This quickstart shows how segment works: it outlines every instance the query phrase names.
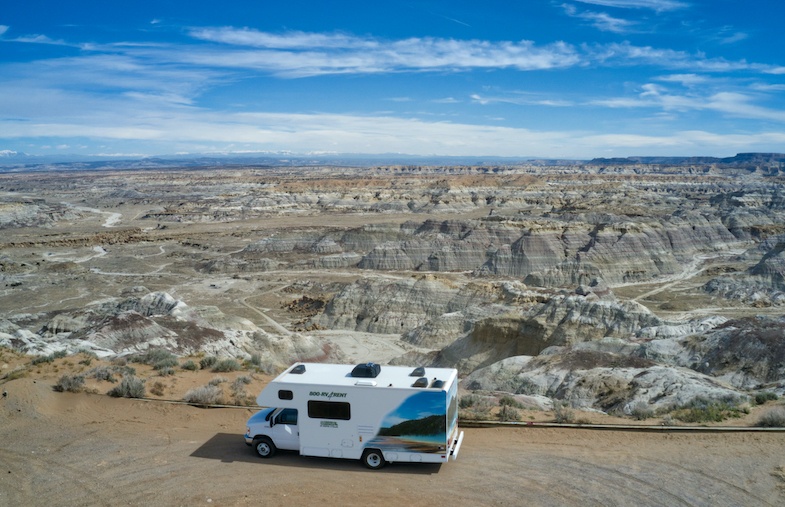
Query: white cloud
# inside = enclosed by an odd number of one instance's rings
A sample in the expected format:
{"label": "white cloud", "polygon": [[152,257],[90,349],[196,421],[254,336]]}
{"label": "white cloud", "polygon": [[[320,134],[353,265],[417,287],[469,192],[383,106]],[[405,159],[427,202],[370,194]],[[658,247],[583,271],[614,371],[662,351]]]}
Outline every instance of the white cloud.
{"label": "white cloud", "polygon": [[570,67],[579,63],[580,58],[573,46],[560,42],[539,46],[530,41],[506,41],[458,40],[427,37],[395,40],[390,41],[339,34],[328,34],[297,32],[274,34],[247,29],[221,28],[192,29],[190,34],[197,39],[220,43],[229,47],[189,47],[187,51],[170,52],[169,56],[184,63],[216,67],[262,69],[282,77],[302,77],[329,74],[457,70],[485,68],[512,68],[520,70],[538,70]]}
{"label": "white cloud", "polygon": [[498,104],[511,104],[524,106],[528,105],[557,107],[568,107],[574,105],[573,102],[561,99],[552,99],[542,98],[536,94],[521,92],[515,92],[501,96],[484,96],[475,93],[470,96],[472,101],[481,105]]}
{"label": "white cloud", "polygon": [[708,77],[692,73],[687,74],[674,74],[657,78],[659,81],[679,83],[684,86],[690,87],[704,84],[709,81]]}
{"label": "white cloud", "polygon": [[681,9],[690,6],[687,3],[676,0],[576,0],[576,1],[589,4],[618,8],[649,9],[657,11],[664,11]]}
{"label": "white cloud", "polygon": [[702,94],[697,91],[687,94],[672,93],[664,87],[650,83],[642,86],[641,91],[637,97],[627,97],[593,100],[586,104],[614,108],[659,108],[665,111],[714,111],[726,116],[754,120],[763,120],[779,122],[785,122],[785,110],[768,108],[755,104],[756,97],[739,92],[725,91],[709,91]]}
{"label": "white cloud", "polygon": [[[0,138],[35,137],[69,139],[86,137],[105,141],[113,151],[125,153],[164,153],[176,151],[201,152],[233,152],[239,148],[248,151],[289,151],[293,153],[344,152],[470,155],[523,156],[590,158],[602,153],[618,156],[649,154],[688,155],[699,153],[733,153],[737,151],[771,151],[771,147],[785,142],[785,132],[761,132],[753,134],[722,134],[703,131],[681,131],[659,136],[619,132],[601,133],[577,130],[545,131],[462,123],[425,121],[387,116],[366,116],[333,114],[231,113],[194,110],[175,115],[131,108],[91,119],[91,123],[65,122],[32,122],[12,125],[0,119]],[[716,102],[735,103],[732,97],[715,97]]]}
{"label": "white cloud", "polygon": [[570,16],[588,21],[596,28],[602,31],[606,31],[616,33],[626,33],[631,31],[636,23],[631,21],[611,16],[607,13],[603,13],[586,11],[580,12],[572,4],[563,4],[564,12]]}
{"label": "white cloud", "polygon": [[633,45],[628,42],[599,45],[584,45],[583,49],[589,59],[601,65],[648,65],[662,68],[686,70],[693,72],[723,72],[750,71],[768,74],[785,74],[785,67],[766,64],[752,63],[745,60],[729,60],[722,58],[708,58],[703,53],[696,54],[675,50]]}
{"label": "white cloud", "polygon": [[34,35],[30,35],[18,37],[12,40],[15,42],[30,43],[37,44],[60,45],[64,46],[71,45],[62,40],[56,40],[52,39],[45,35],[38,34]]}
{"label": "white cloud", "polygon": [[8,31],[9,27],[10,26],[4,25],[0,25],[0,35],[2,35],[6,33]]}

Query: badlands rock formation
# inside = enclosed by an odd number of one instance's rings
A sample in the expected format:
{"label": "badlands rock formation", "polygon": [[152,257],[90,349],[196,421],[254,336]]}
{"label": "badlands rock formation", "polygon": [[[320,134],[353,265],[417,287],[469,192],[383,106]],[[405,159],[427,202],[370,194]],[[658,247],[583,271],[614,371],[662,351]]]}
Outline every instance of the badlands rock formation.
{"label": "badlands rock formation", "polygon": [[487,167],[333,167],[68,171],[0,174],[0,344],[34,354],[86,348],[108,356],[129,354],[159,346],[181,354],[203,353],[247,358],[253,353],[280,367],[294,360],[351,360],[453,366],[460,369],[464,388],[539,397],[541,407],[556,399],[590,409],[628,413],[642,406],[663,411],[699,397],[740,400],[761,389],[784,392],[781,307],[785,301],[785,201],[781,174],[766,163],[748,159],[727,164],[697,160],[681,165],[595,161],[591,164]]}

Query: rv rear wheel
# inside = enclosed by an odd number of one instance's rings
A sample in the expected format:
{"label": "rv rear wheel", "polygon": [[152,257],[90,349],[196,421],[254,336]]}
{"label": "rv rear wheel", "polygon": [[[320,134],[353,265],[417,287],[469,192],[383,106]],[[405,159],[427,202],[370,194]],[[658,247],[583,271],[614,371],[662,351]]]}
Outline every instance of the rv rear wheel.
{"label": "rv rear wheel", "polygon": [[367,468],[375,470],[382,468],[385,464],[385,460],[381,451],[377,449],[367,449],[363,454],[361,459],[363,463]]}
{"label": "rv rear wheel", "polygon": [[272,441],[267,437],[261,437],[261,438],[254,440],[253,446],[259,456],[263,458],[269,458],[275,455],[276,451],[276,448]]}

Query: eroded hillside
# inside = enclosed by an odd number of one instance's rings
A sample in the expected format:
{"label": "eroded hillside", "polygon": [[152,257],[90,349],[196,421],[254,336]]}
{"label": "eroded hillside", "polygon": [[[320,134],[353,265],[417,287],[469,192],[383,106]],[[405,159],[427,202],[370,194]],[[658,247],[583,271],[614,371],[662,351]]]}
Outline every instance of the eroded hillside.
{"label": "eroded hillside", "polygon": [[785,391],[783,316],[785,305],[785,200],[778,172],[710,166],[673,167],[637,164],[621,166],[381,168],[265,168],[27,173],[0,174],[0,344],[32,355],[86,349],[107,357],[132,354],[155,346],[183,355],[203,353],[247,358],[256,353],[278,368],[295,360],[393,362],[458,367],[467,390],[510,393],[537,407],[564,400],[574,406],[630,414],[643,408],[664,412],[704,398],[742,403],[757,391]]}

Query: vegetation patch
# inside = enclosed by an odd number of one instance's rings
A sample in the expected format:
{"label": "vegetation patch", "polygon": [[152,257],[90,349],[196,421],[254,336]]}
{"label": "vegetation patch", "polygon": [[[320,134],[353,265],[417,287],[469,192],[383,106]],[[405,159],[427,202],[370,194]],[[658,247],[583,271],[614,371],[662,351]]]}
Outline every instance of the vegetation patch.
{"label": "vegetation patch", "polygon": [[679,409],[675,410],[671,413],[672,417],[682,422],[689,423],[698,423],[721,422],[730,418],[738,418],[750,412],[748,408],[740,406],[741,400],[738,398],[730,397],[720,400],[713,400],[703,397],[696,397],[687,405]]}
{"label": "vegetation patch", "polygon": [[194,371],[199,370],[199,365],[194,361],[190,359],[186,361],[180,366],[182,370]]}
{"label": "vegetation patch", "polygon": [[68,355],[66,351],[62,350],[63,351],[58,351],[48,355],[42,355],[38,356],[31,361],[31,365],[37,365],[45,363],[51,363],[57,359],[66,357]]}
{"label": "vegetation patch", "polygon": [[234,359],[222,359],[213,365],[212,372],[228,372],[237,371],[241,369],[242,367],[238,361]]}
{"label": "vegetation patch", "polygon": [[495,398],[488,396],[482,396],[475,394],[463,395],[459,400],[459,416],[461,419],[481,421],[481,420],[491,420],[491,412],[495,405]]}
{"label": "vegetation patch", "polygon": [[77,393],[84,390],[85,377],[81,375],[63,375],[53,387],[56,392],[70,392]]}
{"label": "vegetation patch", "polygon": [[557,402],[555,401],[553,406],[554,418],[555,422],[562,424],[571,424],[575,422],[575,411],[571,408],[567,402]]}
{"label": "vegetation patch", "polygon": [[124,376],[120,384],[108,392],[108,395],[114,397],[137,398],[144,398],[146,393],[145,380],[132,376]]}
{"label": "vegetation patch", "polygon": [[756,426],[761,427],[775,427],[780,428],[785,427],[785,407],[780,406],[767,411],[761,415],[756,423]]}
{"label": "vegetation patch", "polygon": [[158,371],[166,369],[171,369],[179,365],[179,363],[176,355],[169,351],[164,349],[150,349],[143,353],[132,357],[130,361],[152,366],[154,370]]}
{"label": "vegetation patch", "polygon": [[207,356],[203,358],[202,358],[199,363],[201,369],[209,369],[213,367],[218,361],[218,359],[214,356]]}
{"label": "vegetation patch", "polygon": [[754,401],[756,405],[763,405],[769,401],[773,401],[778,399],[779,397],[776,393],[768,391],[764,391],[762,392],[756,393],[754,397]]}
{"label": "vegetation patch", "polygon": [[212,385],[205,386],[194,388],[186,392],[183,399],[188,403],[199,405],[211,405],[222,404],[223,400],[223,393],[220,387]]}

